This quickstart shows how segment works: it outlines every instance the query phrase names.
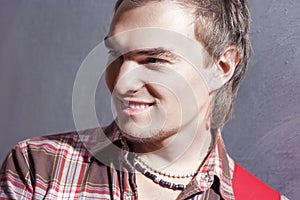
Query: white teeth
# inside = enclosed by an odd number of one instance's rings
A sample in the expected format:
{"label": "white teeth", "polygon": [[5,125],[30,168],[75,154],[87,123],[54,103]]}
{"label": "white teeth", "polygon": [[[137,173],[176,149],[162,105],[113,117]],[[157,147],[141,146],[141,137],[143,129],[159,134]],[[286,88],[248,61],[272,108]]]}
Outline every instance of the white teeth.
{"label": "white teeth", "polygon": [[136,107],[136,105],[130,104],[129,107],[135,109]]}
{"label": "white teeth", "polygon": [[127,101],[123,101],[122,104],[123,109],[129,108],[139,110],[144,110],[150,107],[150,104],[149,103],[133,102]]}
{"label": "white teeth", "polygon": [[136,109],[145,109],[149,107],[149,105],[147,104],[129,104],[129,108]]}

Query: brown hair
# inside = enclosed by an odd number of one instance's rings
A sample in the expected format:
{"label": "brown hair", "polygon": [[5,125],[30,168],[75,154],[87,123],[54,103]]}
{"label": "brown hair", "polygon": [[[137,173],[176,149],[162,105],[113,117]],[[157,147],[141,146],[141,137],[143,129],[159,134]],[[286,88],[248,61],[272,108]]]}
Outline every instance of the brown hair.
{"label": "brown hair", "polygon": [[[216,128],[221,127],[230,120],[233,110],[233,106],[241,80],[242,80],[245,74],[251,53],[251,47],[249,33],[250,35],[250,14],[246,0],[172,0],[175,2],[185,7],[194,9],[195,17],[195,35],[199,41],[203,44],[208,53],[212,56],[214,60],[218,60],[229,46],[235,46],[238,48],[240,55],[240,60],[231,79],[219,89],[215,93],[212,106],[211,128]],[[150,1],[167,1],[165,0],[128,0],[135,6],[140,6]],[[115,12],[119,7],[124,0],[118,0],[115,6]]]}

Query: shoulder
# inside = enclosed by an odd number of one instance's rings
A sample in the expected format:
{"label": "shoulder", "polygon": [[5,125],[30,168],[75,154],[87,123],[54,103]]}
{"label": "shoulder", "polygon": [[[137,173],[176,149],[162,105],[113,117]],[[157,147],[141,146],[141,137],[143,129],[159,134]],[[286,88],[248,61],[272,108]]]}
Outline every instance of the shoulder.
{"label": "shoulder", "polygon": [[107,139],[107,137],[103,132],[109,128],[107,127],[99,127],[80,131],[73,131],[48,135],[39,137],[35,137],[21,141],[15,146],[14,150],[20,151],[24,155],[25,159],[33,159],[37,157],[40,158],[43,156],[48,158],[48,159],[60,157],[76,157],[77,160],[81,160],[90,159],[92,152],[91,152],[96,145],[99,147],[104,145],[104,142],[100,143],[103,138]]}
{"label": "shoulder", "polygon": [[51,149],[55,149],[57,148],[59,144],[65,143],[68,144],[74,142],[78,142],[78,134],[75,130],[71,132],[57,133],[49,135],[37,137],[30,138],[19,142],[17,143],[16,147],[23,151],[27,149],[42,149],[48,152],[51,152]]}
{"label": "shoulder", "polygon": [[78,134],[76,131],[71,131],[73,132],[58,133],[50,135],[38,137],[35,137],[21,141],[12,149],[8,159],[11,156],[13,160],[15,156],[18,155],[18,160],[16,160],[15,164],[18,164],[22,162],[26,164],[31,173],[35,173],[40,170],[50,173],[54,164],[57,164],[57,161],[63,159],[73,160],[74,159],[79,160],[83,162],[88,162],[91,156],[88,151],[85,147]]}
{"label": "shoulder", "polygon": [[96,163],[93,157],[92,149],[87,148],[89,145],[94,148],[94,144],[98,144],[95,149],[100,149],[104,147],[108,144],[107,140],[113,129],[111,128],[106,127],[102,128],[95,128],[82,131],[73,131],[64,133],[54,134],[46,136],[36,137],[21,141],[12,149],[4,161],[0,170],[0,198],[13,199],[32,199],[34,194],[38,196],[38,199],[43,198],[50,191],[58,192],[58,189],[63,188],[67,185],[70,187],[80,187],[85,179],[81,178],[86,176],[85,172],[91,165]]}
{"label": "shoulder", "polygon": [[64,151],[65,150],[75,149],[73,150],[80,149],[83,145],[79,137],[77,132],[73,131],[73,132],[60,133],[56,134],[38,137],[36,137],[24,140],[18,143],[15,148],[19,149],[24,155],[31,154],[31,156],[35,154],[35,153],[42,154],[50,155],[54,155],[58,153],[62,154],[66,154],[70,152]]}
{"label": "shoulder", "polygon": [[94,152],[104,147],[111,142],[109,138],[113,133],[114,123],[106,127],[101,127],[93,128],[81,131],[73,131],[48,135],[47,136],[35,137],[21,141],[15,147],[10,153],[18,152],[22,154],[27,163],[34,161],[34,164],[40,163],[43,161],[47,161],[48,164],[50,160],[53,160],[61,157],[65,157],[69,159],[76,159],[77,161],[88,162],[91,158]]}
{"label": "shoulder", "polygon": [[87,155],[84,150],[80,150],[82,145],[81,145],[76,132],[68,132],[70,133],[65,133],[46,136],[36,137],[19,142],[10,152],[2,164],[0,171],[0,198],[11,199],[32,199],[35,190],[35,186],[47,186],[50,182],[55,171],[56,166],[60,167],[65,165],[61,164],[67,160],[72,160],[77,153],[79,159],[83,160],[86,158],[81,155]]}

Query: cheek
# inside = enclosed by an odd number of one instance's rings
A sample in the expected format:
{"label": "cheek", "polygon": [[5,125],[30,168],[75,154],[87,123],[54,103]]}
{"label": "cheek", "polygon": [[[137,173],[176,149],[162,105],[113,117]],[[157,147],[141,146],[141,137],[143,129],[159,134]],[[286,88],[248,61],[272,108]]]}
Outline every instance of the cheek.
{"label": "cheek", "polygon": [[206,80],[203,74],[195,68],[194,67],[190,67],[189,70],[184,71],[184,72],[183,76],[186,77],[187,84],[190,89],[191,92],[190,92],[193,97],[194,99],[195,97],[196,102],[201,103],[199,102],[206,101],[207,99],[208,96],[209,98],[209,90],[207,86]]}
{"label": "cheek", "polygon": [[171,110],[175,113],[181,113],[183,119],[188,118],[194,115],[199,112],[199,109],[204,107],[208,101],[209,93],[207,89],[206,85],[201,75],[199,75],[197,71],[193,70],[190,70],[181,72],[180,70],[181,74],[173,77],[177,77],[169,80],[166,86],[169,88],[161,93],[165,95],[165,99],[168,103],[168,107],[170,111]]}
{"label": "cheek", "polygon": [[[156,93],[155,95],[159,100],[162,105],[162,108],[165,109],[165,113],[172,114],[176,114],[182,110],[182,101],[185,96],[184,88],[182,88],[177,84],[174,83],[174,85],[173,85],[173,81],[171,81],[167,84],[169,85],[155,85],[154,90],[152,91],[157,91],[157,95]],[[171,87],[174,86],[176,87]]]}

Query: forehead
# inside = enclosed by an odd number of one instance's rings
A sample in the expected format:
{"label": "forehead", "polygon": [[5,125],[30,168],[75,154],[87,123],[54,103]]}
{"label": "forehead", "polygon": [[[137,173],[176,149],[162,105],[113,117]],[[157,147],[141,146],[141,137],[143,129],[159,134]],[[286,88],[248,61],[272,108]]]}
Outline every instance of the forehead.
{"label": "forehead", "polygon": [[186,36],[190,38],[194,38],[194,19],[192,14],[173,1],[159,1],[161,2],[151,1],[138,6],[135,6],[127,0],[125,0],[120,6],[117,10],[113,18],[110,28],[109,36],[113,36],[122,32],[129,31],[134,29],[149,28],[159,28],[163,29],[177,32]]}

